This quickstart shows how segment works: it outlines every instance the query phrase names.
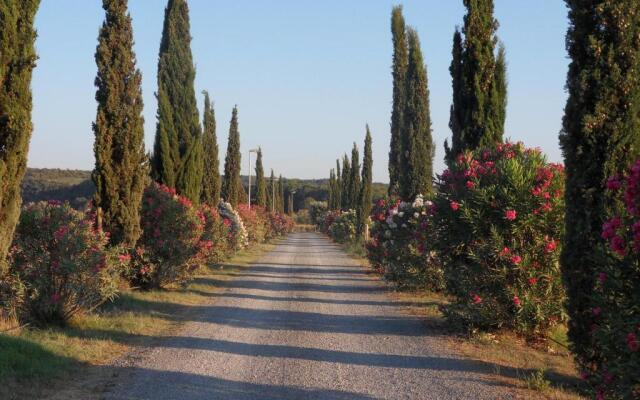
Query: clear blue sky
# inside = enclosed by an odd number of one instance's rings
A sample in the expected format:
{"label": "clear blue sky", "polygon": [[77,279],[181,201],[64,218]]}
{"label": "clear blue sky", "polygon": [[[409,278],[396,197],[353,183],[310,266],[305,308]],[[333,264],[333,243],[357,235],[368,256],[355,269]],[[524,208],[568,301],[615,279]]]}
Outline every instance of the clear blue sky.
{"label": "clear blue sky", "polygon": [[[390,11],[396,1],[376,0],[299,0],[295,1],[237,0],[190,0],[193,55],[197,70],[195,86],[200,109],[202,105],[201,90],[208,89],[214,98],[221,155],[223,160],[232,106],[238,103],[244,174],[246,170],[246,149],[260,145],[263,149],[266,168],[289,177],[310,178],[325,177],[339,155],[350,149],[355,140],[362,149],[366,122],[371,126],[374,145],[374,181],[388,181],[387,160],[392,85],[390,73],[391,56]],[[95,117],[94,82],[96,70],[94,59],[97,33],[104,16],[100,0],[43,0],[36,22],[38,31],[37,48],[40,57],[33,81],[35,127],[29,157],[29,166],[89,169],[93,167],[93,136],[91,124]],[[563,2],[556,0],[496,0],[496,16],[500,22],[499,35],[507,50],[509,91],[506,133],[512,140],[521,140],[531,147],[540,146],[552,161],[561,161],[558,138],[566,95],[564,89],[567,61],[564,46],[567,17]],[[437,144],[436,171],[442,170],[443,142],[450,134],[448,123],[451,94],[449,71],[452,35],[456,25],[461,25],[464,12],[461,0],[417,0],[403,2],[405,19],[418,30],[427,64],[434,138]],[[156,117],[155,101],[157,57],[166,0],[130,0],[138,65],[143,75],[146,148],[152,149]]]}

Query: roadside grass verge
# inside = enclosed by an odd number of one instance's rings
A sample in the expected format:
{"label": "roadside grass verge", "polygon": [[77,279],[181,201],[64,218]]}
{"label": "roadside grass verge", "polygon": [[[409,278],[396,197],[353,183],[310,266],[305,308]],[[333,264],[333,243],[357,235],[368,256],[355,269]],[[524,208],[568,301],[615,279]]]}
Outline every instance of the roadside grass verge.
{"label": "roadside grass verge", "polygon": [[[441,306],[446,305],[448,301],[445,295],[419,290],[398,290],[392,283],[387,283],[390,296],[398,301],[411,314],[423,316],[430,330],[436,334],[446,334],[454,352],[466,358],[479,361],[488,366],[493,374],[503,383],[516,387],[526,399],[572,400],[582,399],[586,389],[579,376],[571,354],[567,349],[568,343],[566,326],[559,326],[550,333],[550,340],[534,343],[528,343],[521,337],[512,332],[504,331],[497,333],[461,333],[448,324],[440,310]],[[362,241],[340,245],[357,263],[372,273],[378,274],[370,265],[366,257],[366,250]]]}
{"label": "roadside grass verge", "polygon": [[210,302],[213,296],[221,290],[220,282],[231,279],[234,274],[254,261],[265,252],[274,248],[275,244],[263,244],[239,253],[226,262],[204,268],[188,286],[147,292],[132,290],[123,291],[116,300],[87,315],[76,317],[67,327],[61,328],[52,327],[44,329],[27,328],[0,335],[0,399],[23,398],[33,398],[45,388],[50,389],[51,385],[64,385],[64,381],[73,377],[86,366],[104,365],[122,356],[134,347],[144,345],[146,341],[174,333],[188,317],[189,308]]}

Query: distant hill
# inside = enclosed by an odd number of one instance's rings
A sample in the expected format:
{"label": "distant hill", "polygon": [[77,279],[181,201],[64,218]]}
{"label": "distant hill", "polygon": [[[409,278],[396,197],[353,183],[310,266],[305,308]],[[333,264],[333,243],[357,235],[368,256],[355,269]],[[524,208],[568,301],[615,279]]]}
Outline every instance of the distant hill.
{"label": "distant hill", "polygon": [[[95,190],[91,177],[91,171],[55,169],[44,169],[28,168],[22,184],[22,190],[23,202],[28,202],[52,200],[67,201],[75,208],[84,208],[93,195]],[[305,208],[306,201],[310,198],[321,201],[326,201],[328,194],[328,179],[294,179],[286,179],[286,190],[297,191],[294,195],[295,209]],[[382,197],[386,195],[388,184],[374,183],[373,188],[374,198]],[[242,180],[245,187],[248,183],[248,177],[243,175]],[[255,189],[255,178],[253,175],[252,180],[253,191]]]}

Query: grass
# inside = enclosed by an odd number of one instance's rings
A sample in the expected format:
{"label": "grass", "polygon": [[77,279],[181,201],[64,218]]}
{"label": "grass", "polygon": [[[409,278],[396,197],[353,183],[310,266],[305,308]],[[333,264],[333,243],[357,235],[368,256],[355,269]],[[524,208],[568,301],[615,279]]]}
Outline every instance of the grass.
{"label": "grass", "polygon": [[6,334],[0,334],[0,398],[30,398],[52,384],[63,385],[65,380],[70,379],[81,366],[105,365],[153,337],[170,335],[178,329],[181,323],[188,318],[189,307],[203,304],[211,300],[211,296],[222,289],[215,282],[229,279],[240,269],[254,261],[264,252],[273,248],[274,244],[263,244],[238,254],[230,260],[218,266],[209,266],[186,288],[152,291],[128,291],[121,293],[117,299],[94,313],[76,318],[66,328],[24,329]]}
{"label": "grass", "polygon": [[[482,362],[491,367],[491,371],[501,383],[512,386],[519,392],[516,398],[537,399],[570,400],[581,399],[585,388],[580,380],[572,357],[567,348],[568,344],[566,326],[558,326],[550,332],[548,341],[532,344],[527,342],[521,337],[512,332],[505,331],[496,333],[461,334],[452,330],[439,309],[449,301],[445,295],[424,291],[397,291],[389,284],[390,295],[406,308],[409,313],[423,316],[434,334],[445,333],[450,339],[451,349],[461,356]],[[358,263],[366,268],[370,268],[364,246],[361,242],[342,245],[343,249],[353,257]]]}

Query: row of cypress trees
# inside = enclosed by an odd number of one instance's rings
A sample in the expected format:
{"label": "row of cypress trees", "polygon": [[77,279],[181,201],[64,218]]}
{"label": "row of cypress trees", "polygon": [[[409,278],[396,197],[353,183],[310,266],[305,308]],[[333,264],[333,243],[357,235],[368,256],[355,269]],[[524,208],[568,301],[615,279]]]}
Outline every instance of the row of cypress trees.
{"label": "row of cypress trees", "polygon": [[[98,109],[93,129],[95,136],[94,150],[96,161],[93,178],[97,189],[94,202],[104,228],[110,232],[112,244],[134,245],[140,236],[139,209],[143,191],[150,172],[153,179],[164,185],[175,188],[177,192],[193,201],[216,205],[221,197],[235,206],[248,200],[240,178],[241,160],[237,105],[232,112],[224,171],[224,179],[221,180],[214,108],[208,92],[204,91],[204,105],[202,126],[200,125],[194,87],[195,71],[190,45],[191,39],[187,0],[169,0],[166,9],[158,61],[157,122],[153,154],[150,158],[145,155],[143,131],[141,76],[133,50],[132,22],[127,10],[127,0],[103,0],[105,20],[100,30],[95,58],[98,68],[96,80]],[[267,206],[267,191],[260,149],[256,165],[257,183],[257,204]],[[274,203],[278,211],[284,212],[283,181],[280,177],[277,197]]]}
{"label": "row of cypress trees", "polygon": [[331,169],[329,177],[328,198],[328,208],[332,210],[355,210],[357,217],[357,225],[358,233],[362,233],[368,219],[372,204],[372,166],[373,162],[372,155],[372,138],[368,124],[366,130],[364,149],[364,154],[361,169],[359,152],[356,143],[354,143],[351,154],[351,158],[345,153],[342,160],[342,167],[338,158],[336,161],[336,169]]}

